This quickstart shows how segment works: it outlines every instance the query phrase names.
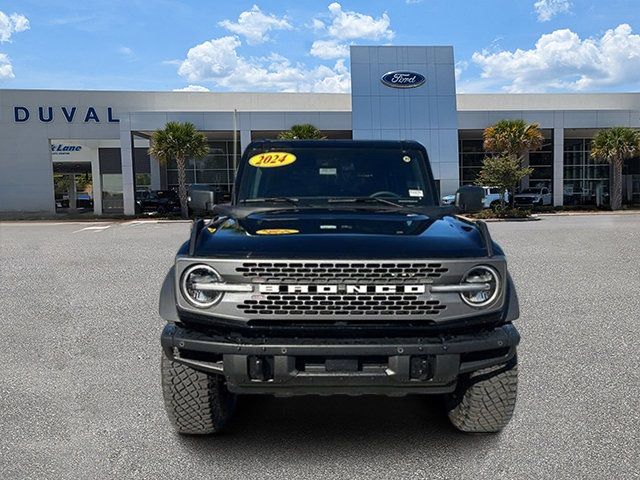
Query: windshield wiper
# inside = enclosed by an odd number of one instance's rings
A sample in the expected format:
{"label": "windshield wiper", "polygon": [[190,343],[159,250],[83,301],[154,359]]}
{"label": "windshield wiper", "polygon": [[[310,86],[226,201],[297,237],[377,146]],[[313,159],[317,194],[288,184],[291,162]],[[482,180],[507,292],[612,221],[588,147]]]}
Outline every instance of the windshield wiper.
{"label": "windshield wiper", "polygon": [[244,204],[249,203],[265,203],[269,202],[274,203],[290,203],[294,205],[298,203],[299,199],[291,197],[265,197],[261,198],[253,198],[240,200],[239,202]]}
{"label": "windshield wiper", "polygon": [[402,205],[383,198],[377,197],[349,197],[347,198],[331,198],[327,199],[327,203],[381,203],[392,206],[402,209],[406,209],[408,207],[406,205]]}

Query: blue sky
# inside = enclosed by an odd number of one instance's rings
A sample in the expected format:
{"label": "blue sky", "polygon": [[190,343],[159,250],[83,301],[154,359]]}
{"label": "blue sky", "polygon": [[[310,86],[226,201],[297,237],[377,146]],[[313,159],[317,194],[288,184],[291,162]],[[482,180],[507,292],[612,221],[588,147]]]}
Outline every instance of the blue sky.
{"label": "blue sky", "polygon": [[422,0],[312,1],[308,0],[232,1],[123,0],[93,1],[4,0],[0,2],[0,88],[100,89],[105,90],[171,90],[184,88],[217,91],[296,91],[343,92],[349,89],[348,45],[454,45],[460,92],[523,92],[640,91],[640,17],[638,0]]}

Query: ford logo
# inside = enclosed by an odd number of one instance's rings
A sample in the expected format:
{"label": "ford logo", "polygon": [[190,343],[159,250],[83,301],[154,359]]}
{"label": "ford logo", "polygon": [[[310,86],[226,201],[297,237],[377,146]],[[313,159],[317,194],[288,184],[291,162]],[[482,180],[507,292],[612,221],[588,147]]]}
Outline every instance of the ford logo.
{"label": "ford logo", "polygon": [[394,88],[414,88],[420,86],[425,83],[426,79],[423,75],[415,72],[405,71],[392,71],[384,74],[381,78],[381,82],[385,85]]}

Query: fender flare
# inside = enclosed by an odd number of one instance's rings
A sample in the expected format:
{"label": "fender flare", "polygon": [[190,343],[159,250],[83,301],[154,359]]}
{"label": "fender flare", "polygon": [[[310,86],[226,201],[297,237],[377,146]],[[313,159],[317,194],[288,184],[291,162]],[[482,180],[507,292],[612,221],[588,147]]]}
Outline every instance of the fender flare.
{"label": "fender flare", "polygon": [[159,314],[165,321],[174,323],[179,321],[179,319],[176,304],[175,279],[175,267],[171,267],[164,280],[161,288],[159,302]]}
{"label": "fender flare", "polygon": [[511,322],[515,320],[519,317],[519,302],[514,282],[509,272],[507,275],[507,294],[508,298],[506,304],[506,309],[503,316],[503,322]]}

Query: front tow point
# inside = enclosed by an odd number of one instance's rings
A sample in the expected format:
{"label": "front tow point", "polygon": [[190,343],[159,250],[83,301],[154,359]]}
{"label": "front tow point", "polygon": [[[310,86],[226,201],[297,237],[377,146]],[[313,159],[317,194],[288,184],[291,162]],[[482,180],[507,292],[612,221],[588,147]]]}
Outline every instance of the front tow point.
{"label": "front tow point", "polygon": [[273,356],[247,356],[249,379],[256,381],[267,381],[273,379]]}

